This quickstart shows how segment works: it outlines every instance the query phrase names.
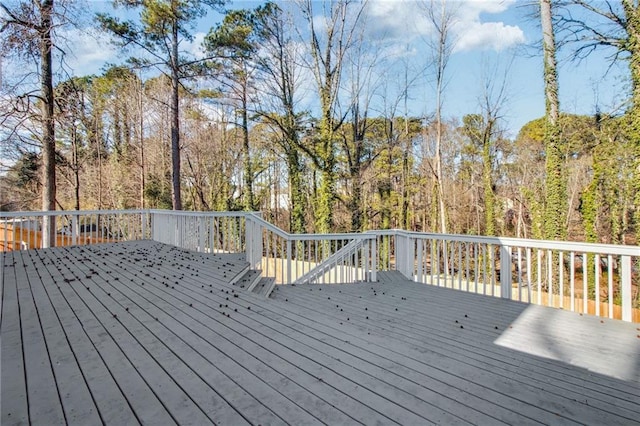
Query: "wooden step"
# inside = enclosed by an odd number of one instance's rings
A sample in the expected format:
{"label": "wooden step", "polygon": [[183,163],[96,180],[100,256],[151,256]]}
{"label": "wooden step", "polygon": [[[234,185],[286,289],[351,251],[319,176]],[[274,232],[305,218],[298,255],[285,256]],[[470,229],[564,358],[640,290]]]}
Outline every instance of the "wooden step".
{"label": "wooden step", "polygon": [[254,293],[258,294],[265,297],[265,298],[269,298],[271,294],[275,287],[275,278],[268,277],[261,278],[259,283],[254,290]]}
{"label": "wooden step", "polygon": [[261,277],[261,270],[252,270],[248,269],[240,278],[236,283],[236,285],[247,290],[247,291],[251,292],[258,283]]}

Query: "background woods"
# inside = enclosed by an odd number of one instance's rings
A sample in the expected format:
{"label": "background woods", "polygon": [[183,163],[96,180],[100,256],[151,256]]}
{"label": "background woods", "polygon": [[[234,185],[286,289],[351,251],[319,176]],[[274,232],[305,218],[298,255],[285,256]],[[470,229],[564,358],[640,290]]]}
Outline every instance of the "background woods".
{"label": "background woods", "polygon": [[[449,61],[458,41],[450,30],[461,7],[457,2],[423,1],[420,11],[434,29],[423,39],[432,55],[417,64],[388,54],[385,44],[367,37],[368,3],[357,1],[267,3],[251,9],[227,10],[201,41],[193,37],[194,22],[222,6],[220,1],[116,1],[127,8],[127,18],[100,13],[95,21],[131,59],[105,68],[98,75],[74,76],[52,71],[60,62],[61,52],[74,46],[60,41],[63,27],[81,19],[69,13],[72,2],[25,1],[2,2],[2,56],[22,63],[30,77],[3,81],[1,119],[2,155],[8,165],[0,177],[0,208],[4,210],[69,209],[177,208],[200,210],[261,210],[271,222],[293,232],[361,231],[374,228],[402,228],[421,231],[578,240],[635,245],[640,228],[640,178],[637,172],[640,155],[638,4],[633,1],[587,2],[542,0],[533,7],[541,24],[540,77],[546,83],[547,116],[527,123],[516,136],[507,134],[504,118],[509,100],[510,61],[490,63],[477,84],[478,102],[461,116],[447,116]],[[607,48],[612,61],[629,66],[629,82],[623,107],[586,116],[563,113],[557,98],[558,84],[555,58],[557,46],[579,58]],[[423,97],[436,106],[419,114],[414,106]],[[417,80],[430,81],[431,93],[416,93]]]}

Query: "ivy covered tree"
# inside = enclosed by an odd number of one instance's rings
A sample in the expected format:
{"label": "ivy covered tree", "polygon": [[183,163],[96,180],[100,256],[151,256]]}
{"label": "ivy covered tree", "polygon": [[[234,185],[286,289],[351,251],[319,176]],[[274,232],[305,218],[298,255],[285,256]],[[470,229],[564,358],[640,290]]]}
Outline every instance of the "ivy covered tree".
{"label": "ivy covered tree", "polygon": [[567,195],[566,188],[566,179],[564,161],[566,154],[558,120],[560,111],[558,88],[555,33],[553,23],[552,0],[540,0],[540,12],[543,42],[545,102],[545,168],[546,172],[545,181],[545,193],[543,223],[543,237],[547,239],[562,239],[566,237]]}
{"label": "ivy covered tree", "polygon": [[298,105],[301,68],[300,60],[302,48],[295,38],[294,22],[290,14],[274,3],[269,2],[256,9],[257,24],[260,29],[261,37],[259,54],[256,58],[261,84],[261,96],[256,106],[256,117],[271,129],[272,134],[271,145],[278,155],[282,156],[287,173],[289,204],[289,230],[293,233],[303,233],[307,231],[309,209],[305,209],[310,195],[304,190],[311,186],[305,179],[306,162],[304,140],[305,121],[310,117],[306,111],[300,111]]}
{"label": "ivy covered tree", "polygon": [[[627,61],[631,85],[629,102],[624,115],[624,139],[615,138],[618,141],[628,140],[629,144],[627,154],[632,154],[633,158],[631,168],[622,172],[631,176],[634,208],[632,213],[636,237],[636,241],[640,241],[640,204],[640,134],[640,3],[636,0],[604,0],[600,2],[593,2],[582,0],[567,0],[562,3],[557,15],[558,26],[563,41],[570,43],[574,50],[574,56],[579,59],[585,58],[598,49],[609,49],[614,52],[610,57],[612,61]],[[596,181],[598,173],[594,173],[594,180],[589,188],[594,190],[600,186]],[[606,156],[598,155],[594,157],[594,162],[601,160],[608,161]],[[607,166],[594,164],[594,170],[605,170]],[[615,146],[610,146],[602,152],[615,152]],[[594,193],[587,197],[595,197]]]}
{"label": "ivy covered tree", "polygon": [[335,115],[346,56],[356,40],[357,30],[366,4],[350,0],[343,0],[332,2],[323,8],[324,19],[320,20],[316,15],[313,0],[301,1],[301,11],[309,28],[309,45],[310,57],[309,66],[315,79],[320,107],[320,114],[317,131],[313,138],[313,144],[304,148],[312,159],[315,166],[320,171],[320,183],[316,197],[315,206],[316,232],[325,233],[333,231],[334,216],[334,204],[337,198],[336,186],[337,182],[336,133],[343,120]]}

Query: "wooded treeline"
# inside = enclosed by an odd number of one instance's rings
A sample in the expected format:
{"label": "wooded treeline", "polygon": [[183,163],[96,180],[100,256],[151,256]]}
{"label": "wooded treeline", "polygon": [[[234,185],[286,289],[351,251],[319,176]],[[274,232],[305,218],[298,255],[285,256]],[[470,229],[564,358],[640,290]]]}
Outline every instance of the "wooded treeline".
{"label": "wooded treeline", "polygon": [[[299,1],[287,11],[271,2],[252,10],[231,10],[205,37],[202,56],[190,57],[178,50],[179,41],[191,39],[190,24],[209,8],[220,8],[220,1],[154,1],[118,1],[138,14],[135,22],[99,14],[96,22],[122,46],[135,47],[140,54],[123,65],[111,66],[99,75],[68,78],[53,83],[52,126],[55,130],[55,209],[180,208],[198,210],[261,210],[266,219],[291,232],[332,232],[395,228],[423,231],[635,244],[640,222],[640,163],[640,12],[636,1],[607,2],[602,10],[579,0],[563,2],[540,1],[543,34],[560,38],[580,55],[592,48],[609,47],[630,65],[630,91],[619,96],[631,99],[623,112],[590,116],[561,114],[553,85],[555,41],[544,36],[544,61],[540,69],[547,85],[547,115],[524,126],[515,139],[505,137],[503,117],[508,87],[500,72],[487,73],[478,102],[463,117],[447,117],[441,112],[447,96],[444,88],[454,41],[449,33],[456,11],[445,1],[424,1],[422,10],[434,27],[427,69],[414,70],[407,64],[391,66],[382,49],[366,37],[367,2],[342,0],[329,3]],[[45,98],[18,85],[3,93],[2,144],[15,155],[15,162],[0,179],[1,210],[38,210],[43,208],[43,191],[50,176],[43,172]],[[30,56],[5,39],[4,53],[22,53],[26,65],[39,51],[43,26],[39,23],[45,1],[30,0],[23,9],[5,7],[4,34],[19,28],[34,40]],[[426,72],[434,78],[434,93],[423,94],[437,99],[436,112],[417,117],[408,106],[414,81]],[[545,26],[544,5],[550,6],[552,23]],[[572,19],[578,7],[584,20]]]}

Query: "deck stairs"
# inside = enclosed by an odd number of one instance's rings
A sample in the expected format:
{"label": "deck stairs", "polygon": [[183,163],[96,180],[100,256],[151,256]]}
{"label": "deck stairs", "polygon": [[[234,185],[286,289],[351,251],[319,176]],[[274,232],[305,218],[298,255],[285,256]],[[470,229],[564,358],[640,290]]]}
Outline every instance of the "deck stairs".
{"label": "deck stairs", "polygon": [[244,289],[248,292],[268,298],[275,287],[275,279],[268,277],[262,277],[262,270],[255,270],[247,269],[243,274],[239,274],[237,281],[234,284]]}

